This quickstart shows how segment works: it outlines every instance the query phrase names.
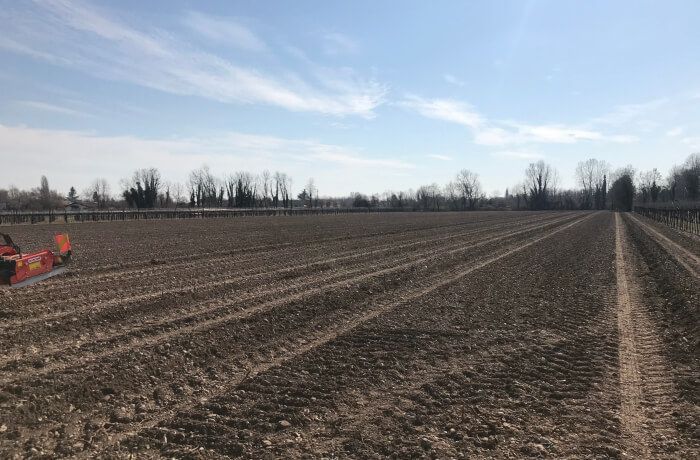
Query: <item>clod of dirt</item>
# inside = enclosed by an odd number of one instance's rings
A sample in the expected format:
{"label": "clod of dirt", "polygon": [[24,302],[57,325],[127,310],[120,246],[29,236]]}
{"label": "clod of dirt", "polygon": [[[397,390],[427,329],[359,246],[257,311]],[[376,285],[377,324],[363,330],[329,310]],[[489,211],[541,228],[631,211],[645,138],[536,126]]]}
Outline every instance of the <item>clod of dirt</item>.
{"label": "clod of dirt", "polygon": [[488,449],[494,449],[498,443],[498,439],[494,436],[488,436],[483,438],[477,437],[474,441],[475,446]]}
{"label": "clod of dirt", "polygon": [[148,412],[150,410],[150,406],[147,404],[143,402],[136,404],[136,412],[139,413],[139,414]]}
{"label": "clod of dirt", "polygon": [[547,451],[545,447],[541,444],[534,443],[530,443],[522,448],[522,452],[526,455],[533,457],[543,457],[547,455]]}
{"label": "clod of dirt", "polygon": [[120,407],[113,412],[111,418],[112,422],[124,423],[128,423],[132,421],[134,417],[134,414],[132,409],[125,407]]}
{"label": "clod of dirt", "polygon": [[84,428],[84,432],[88,434],[94,433],[95,432],[102,428],[102,424],[99,423],[93,420],[88,420],[90,421],[87,421]]}
{"label": "clod of dirt", "polygon": [[167,400],[168,396],[167,392],[162,388],[155,388],[153,392],[153,397],[157,402],[161,402]]}

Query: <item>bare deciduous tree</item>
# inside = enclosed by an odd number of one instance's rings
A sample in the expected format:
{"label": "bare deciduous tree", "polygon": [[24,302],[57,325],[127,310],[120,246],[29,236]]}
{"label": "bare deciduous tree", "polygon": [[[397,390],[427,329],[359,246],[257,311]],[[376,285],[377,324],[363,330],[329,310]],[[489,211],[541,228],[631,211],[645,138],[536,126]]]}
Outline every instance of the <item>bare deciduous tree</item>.
{"label": "bare deciduous tree", "polygon": [[539,162],[530,164],[526,171],[526,181],[524,185],[527,189],[528,203],[531,209],[538,210],[547,209],[550,205],[550,197],[554,192],[556,185],[557,175],[556,170],[541,160]]}
{"label": "bare deciduous tree", "polygon": [[273,190],[273,179],[271,174],[269,170],[265,170],[261,172],[260,178],[262,198],[262,205],[265,207],[269,207],[272,201],[271,197]]}
{"label": "bare deciduous tree", "polygon": [[171,194],[173,203],[176,210],[179,205],[184,199],[185,187],[181,182],[174,182],[171,186]]}
{"label": "bare deciduous tree", "polygon": [[453,210],[457,210],[460,206],[460,202],[457,184],[452,180],[445,185],[444,190],[444,196],[447,202],[449,207]]}
{"label": "bare deciduous tree", "polygon": [[604,161],[593,159],[589,159],[578,163],[576,170],[576,176],[579,183],[582,188],[583,195],[580,207],[583,209],[593,209],[591,208],[601,209],[605,208],[607,191],[607,176],[611,167]]}
{"label": "bare deciduous tree", "polygon": [[106,207],[107,203],[111,197],[111,190],[108,181],[104,178],[97,178],[91,183],[87,189],[82,192],[85,199],[94,202],[100,210]]}
{"label": "bare deciduous tree", "polygon": [[416,192],[415,196],[418,205],[421,209],[426,210],[440,211],[442,198],[439,184],[434,183],[429,185],[419,187]]}
{"label": "bare deciduous tree", "polygon": [[291,197],[292,182],[291,177],[287,176],[287,174],[278,171],[274,173],[275,190],[275,194],[273,198],[273,205],[277,208],[279,205],[281,200],[283,208],[288,208],[291,204],[290,195]]}
{"label": "bare deciduous tree", "polygon": [[683,171],[684,190],[688,199],[694,201],[700,199],[700,153],[695,153],[690,155],[684,164]]}
{"label": "bare deciduous tree", "polygon": [[307,193],[307,197],[309,201],[309,207],[313,207],[314,205],[314,198],[316,198],[316,202],[318,200],[317,191],[317,187],[316,189],[314,178],[309,178],[305,189]]}
{"label": "bare deciduous tree", "polygon": [[458,173],[455,180],[457,186],[462,200],[463,208],[475,209],[482,192],[480,182],[477,174],[465,169],[464,169]]}
{"label": "bare deciduous tree", "polygon": [[190,203],[199,207],[216,206],[219,204],[220,193],[221,189],[219,181],[211,172],[207,165],[203,165],[201,168],[191,171],[188,182],[190,189]]}
{"label": "bare deciduous tree", "polygon": [[642,203],[647,203],[650,199],[653,203],[657,201],[660,190],[659,182],[661,181],[661,175],[656,168],[649,171],[640,172],[639,177],[639,190],[641,194]]}

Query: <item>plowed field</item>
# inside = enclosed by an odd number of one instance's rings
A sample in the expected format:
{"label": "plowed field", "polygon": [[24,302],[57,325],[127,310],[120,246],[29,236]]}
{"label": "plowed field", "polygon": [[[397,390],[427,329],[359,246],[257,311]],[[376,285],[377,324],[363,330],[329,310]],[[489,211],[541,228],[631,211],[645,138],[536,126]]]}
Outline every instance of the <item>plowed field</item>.
{"label": "plowed field", "polygon": [[698,457],[700,446],[700,241],[637,216],[608,213],[476,213],[417,213],[187,221],[159,221],[3,227],[26,251],[48,245],[54,232],[67,231],[73,243],[74,262],[67,274],[28,288],[0,291],[0,458],[46,457],[111,458],[147,457],[206,458],[241,457],[437,457]]}

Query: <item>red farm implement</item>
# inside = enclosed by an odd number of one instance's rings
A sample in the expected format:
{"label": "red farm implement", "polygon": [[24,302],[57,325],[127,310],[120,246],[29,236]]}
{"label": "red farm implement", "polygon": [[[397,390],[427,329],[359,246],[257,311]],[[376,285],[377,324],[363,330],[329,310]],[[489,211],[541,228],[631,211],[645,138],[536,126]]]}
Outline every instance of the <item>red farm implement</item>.
{"label": "red farm implement", "polygon": [[70,262],[71,254],[71,246],[68,235],[62,234],[54,236],[58,247],[58,253],[47,249],[29,253],[23,253],[7,234],[0,233],[0,285],[7,285],[14,288],[27,286],[60,274],[66,270],[66,264]]}

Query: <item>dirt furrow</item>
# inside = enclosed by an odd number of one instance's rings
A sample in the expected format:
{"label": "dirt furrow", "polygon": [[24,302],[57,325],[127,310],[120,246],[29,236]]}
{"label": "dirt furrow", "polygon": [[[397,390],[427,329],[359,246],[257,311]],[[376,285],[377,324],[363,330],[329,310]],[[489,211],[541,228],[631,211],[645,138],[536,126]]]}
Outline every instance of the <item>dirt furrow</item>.
{"label": "dirt furrow", "polygon": [[[471,218],[466,221],[435,225],[412,226],[408,228],[391,229],[384,231],[378,231],[373,228],[371,232],[365,231],[361,228],[357,229],[351,227],[352,231],[357,230],[357,234],[348,234],[340,236],[309,238],[307,242],[317,244],[329,243],[348,240],[358,240],[387,237],[393,235],[402,235],[427,231],[432,231],[469,225],[482,225],[483,223],[511,220],[498,215],[493,215],[479,218]],[[87,267],[73,269],[78,274],[85,273],[98,276],[111,276],[111,273],[99,273],[103,271],[110,272],[116,270],[120,272],[124,270],[137,269],[143,265],[143,261],[140,257],[136,260],[104,265],[88,265]],[[285,242],[281,243],[249,245],[241,244],[241,247],[231,250],[222,252],[229,256],[241,254],[256,253],[262,251],[274,251],[298,245],[298,242]],[[339,226],[323,226],[323,234],[336,234],[348,230],[347,222]],[[176,262],[187,262],[192,254],[173,255],[173,251],[167,251],[168,256],[168,263]],[[213,250],[203,251],[199,250],[195,254],[205,257],[215,257],[222,254],[221,250]],[[47,288],[51,284],[60,284],[55,279],[46,284]],[[183,240],[176,249],[181,250],[185,242]],[[528,216],[537,216],[539,213],[524,213]],[[66,230],[72,228],[66,226]]]}
{"label": "dirt furrow", "polygon": [[[434,249],[407,257],[403,256],[380,263],[333,273],[321,279],[316,275],[290,286],[283,286],[255,296],[226,302],[216,301],[213,305],[205,304],[203,309],[176,316],[155,321],[141,327],[125,327],[114,332],[114,324],[109,324],[111,333],[83,341],[77,347],[67,350],[64,343],[54,348],[44,347],[39,354],[35,352],[9,354],[5,370],[11,374],[8,378],[0,379],[0,384],[36,377],[58,371],[77,364],[70,356],[75,356],[80,365],[146,346],[152,346],[177,336],[204,330],[228,322],[242,319],[311,296],[346,286],[349,281],[355,284],[365,280],[390,274],[479,247],[571,220],[566,217],[542,224],[534,225],[465,245],[461,243],[444,248]],[[38,362],[42,363],[40,369],[21,370],[22,359],[31,359],[23,366],[32,366]],[[234,307],[262,297],[263,302],[239,309]],[[45,359],[48,355],[54,358],[47,364]],[[268,296],[274,299],[265,301]]]}
{"label": "dirt furrow", "polygon": [[[167,259],[156,261],[156,266],[134,272],[119,272],[117,281],[122,282],[128,278],[131,289],[137,289],[139,285],[146,283],[141,287],[150,289],[155,285],[159,285],[160,290],[168,291],[168,285],[178,284],[170,274],[175,271],[183,276],[188,276],[187,266],[191,270],[194,277],[199,278],[204,274],[210,273],[211,278],[218,278],[230,268],[234,267],[239,270],[241,266],[249,266],[254,261],[265,260],[270,263],[278,262],[281,254],[270,250],[271,255],[262,256],[254,255],[249,259],[240,259],[228,257],[216,258],[212,261],[206,260],[204,265],[197,255],[192,255],[196,260],[180,266],[179,264],[171,265],[167,263]],[[93,278],[89,276],[79,278],[82,288],[77,294],[69,276],[68,282],[53,287],[50,293],[54,300],[50,303],[53,312],[63,305],[69,306],[89,301],[93,303],[98,302],[100,293],[107,296],[101,300],[108,301],[114,290],[113,280],[106,282],[105,289],[100,290],[91,284]],[[332,252],[339,256],[338,247],[324,247],[322,242],[303,243],[292,248],[290,254],[283,256],[285,260],[305,258],[314,253],[326,254]],[[27,306],[26,298],[22,296],[23,290],[18,294],[14,294],[12,298],[17,307],[22,306],[21,312],[35,316],[31,302]],[[441,239],[455,238],[476,232],[480,232],[492,225],[490,219],[484,226],[471,231],[459,231],[454,234],[441,237]],[[531,218],[507,222],[497,222],[492,226],[527,224],[528,220],[533,221],[540,220],[540,215],[536,219]],[[35,303],[37,297],[41,298],[39,289],[33,289],[31,296]],[[414,240],[418,245],[422,242],[430,242],[430,238],[418,237]],[[371,244],[371,240],[362,242]],[[353,253],[352,248],[347,253]],[[227,262],[222,266],[221,261]]]}
{"label": "dirt furrow", "polygon": [[[356,318],[338,326],[330,328],[318,334],[311,340],[307,344],[270,361],[256,365],[223,387],[217,390],[216,394],[223,394],[238,386],[241,382],[288,362],[332,341],[375,319],[379,316],[455,282],[474,272],[534,245],[574,226],[591,217],[591,215],[575,220],[556,229],[503,252],[497,255],[475,263],[458,271],[449,277],[441,276],[431,281],[427,287],[410,292],[402,292],[399,299],[384,304],[374,305]],[[113,436],[109,442],[101,448],[116,444],[135,431],[147,429],[155,426],[191,404],[190,402],[185,402],[157,416],[138,423],[133,426],[123,427],[122,434]],[[213,394],[209,393],[209,399]]]}
{"label": "dirt furrow", "polygon": [[630,220],[636,224],[646,233],[668,252],[668,254],[689,272],[693,277],[700,279],[700,258],[682,246],[675,242],[635,216],[630,214]]}
{"label": "dirt furrow", "polygon": [[672,227],[639,214],[634,213],[635,217],[636,217],[672,240],[690,250],[695,254],[700,254],[700,235]]}
{"label": "dirt furrow", "polygon": [[30,290],[0,291],[0,458],[556,458],[697,457],[700,452],[698,370],[700,284],[688,254],[699,256],[695,243],[652,222],[624,214],[598,213],[427,213],[301,218],[143,222],[13,227],[9,233],[28,248],[50,241],[52,232],[69,230],[77,253],[72,278],[53,279]]}
{"label": "dirt furrow", "polygon": [[[432,244],[449,239],[476,235],[500,228],[508,228],[520,225],[531,225],[530,221],[503,224],[461,233],[405,243],[398,245],[394,242],[376,247],[370,247],[366,249],[353,249],[343,252],[329,250],[316,260],[279,267],[266,270],[266,266],[241,270],[239,276],[223,278],[218,274],[226,271],[224,267],[219,267],[209,276],[207,269],[202,269],[200,275],[184,285],[178,278],[167,285],[159,285],[157,290],[152,289],[157,280],[148,279],[149,290],[138,290],[136,286],[129,288],[143,293],[114,297],[114,288],[106,292],[107,297],[99,302],[93,299],[81,304],[78,299],[68,297],[62,302],[74,308],[64,311],[56,311],[61,301],[46,304],[46,308],[50,308],[51,313],[32,312],[32,317],[8,320],[0,323],[0,327],[10,329],[14,327],[25,327],[43,323],[64,320],[80,313],[119,307],[124,305],[158,299],[171,295],[193,292],[192,284],[197,286],[196,293],[201,296],[204,290],[220,293],[221,288],[232,286],[262,277],[269,277],[349,260],[371,256],[382,252]],[[214,278],[214,281],[203,282],[202,275]],[[557,219],[536,219],[537,224]],[[279,261],[281,255],[277,255],[270,263]],[[334,254],[331,258],[327,257],[328,252]],[[165,277],[173,278],[166,272]],[[239,263],[233,260],[233,264]]]}
{"label": "dirt furrow", "polygon": [[[46,420],[55,420],[61,433],[67,432],[64,439],[75,439],[75,430],[81,431],[84,424],[86,436],[84,443],[98,444],[120,429],[123,420],[120,414],[110,424],[109,413],[138,395],[147,395],[155,380],[167,379],[175,387],[194,385],[194,392],[179,390],[173,401],[196,401],[221,387],[222,380],[216,378],[205,385],[198,376],[207,368],[213,367],[219,375],[226,375],[225,382],[245,375],[245,369],[289,354],[291,349],[308,343],[308,339],[345,323],[344,319],[339,320],[329,313],[338,308],[333,302],[340,301],[349,314],[361,315],[352,302],[348,303],[347,296],[340,292],[319,301],[313,309],[312,304],[302,303],[291,309],[277,310],[268,324],[266,316],[257,317],[254,323],[237,322],[235,330],[226,324],[221,324],[217,330],[202,331],[167,342],[175,350],[194,347],[163,361],[161,348],[134,348],[130,354],[99,361],[65,373],[53,374],[28,380],[20,385],[9,385],[6,390],[18,395],[34,394],[42,401],[46,398],[60,397],[62,402],[47,406],[43,401],[35,410]],[[21,432],[22,439],[46,439],[47,430],[53,430],[52,424],[41,423],[37,428],[12,428],[11,433]],[[112,393],[99,393],[102,386],[110,386],[110,379],[130,385],[118,390],[116,397],[107,402],[93,398],[94,391],[108,399]],[[290,329],[282,326],[280,333],[259,326],[279,323],[289,325],[289,318],[303,317],[308,312],[311,316]],[[371,288],[387,290],[387,301],[391,301],[391,290],[402,294],[407,286],[403,284],[387,284],[384,280]],[[436,265],[428,270],[438,282],[450,265],[470,263],[457,259],[446,265]],[[88,406],[81,405],[69,413],[68,403],[88,397]],[[365,298],[369,306],[377,294],[373,291],[364,291],[361,298],[354,294],[354,300]],[[323,327],[305,326],[303,321],[309,322],[324,318]],[[423,284],[424,274],[419,271],[406,274]],[[73,452],[76,448],[61,444],[56,447],[57,451]],[[168,411],[169,405],[162,402],[154,414]],[[45,388],[49,381],[53,392],[44,396],[39,396]],[[221,344],[215,350],[207,344],[213,340]],[[41,452],[44,444],[29,443],[27,448],[36,446]],[[137,420],[143,420],[142,415],[150,416],[151,411],[138,414]],[[275,344],[275,350],[268,349],[270,340]],[[44,413],[40,407],[59,412]],[[285,337],[298,339],[284,343]],[[489,257],[485,248],[479,254]],[[259,352],[249,353],[262,345]],[[230,341],[241,336],[241,342]],[[261,345],[254,345],[257,340]]]}
{"label": "dirt furrow", "polygon": [[[473,292],[473,287],[488,283],[482,275],[431,297],[371,330],[365,328],[359,333],[389,342],[378,350],[362,336],[346,337],[347,345],[334,344],[335,356],[329,351],[320,356],[306,358],[305,366],[291,367],[266,375],[255,387],[250,384],[240,388],[235,399],[212,400],[147,433],[146,442],[160,446],[164,454],[177,456],[193,443],[226,455],[226,438],[232,452],[244,445],[246,458],[282,454],[296,458],[314,455],[330,458],[387,456],[453,458],[458,456],[513,457],[532,456],[577,456],[614,454],[615,429],[604,424],[611,416],[602,411],[603,407],[617,408],[596,385],[605,378],[595,367],[616,368],[616,346],[602,339],[611,334],[596,307],[602,310],[606,302],[596,294],[575,303],[528,306],[528,297],[518,298],[518,291],[534,282],[547,289],[547,280],[565,281],[551,267],[559,254],[540,258],[533,252],[523,253],[491,268],[492,272],[503,273],[504,280],[496,283],[497,297],[481,308],[480,301],[491,296]],[[337,381],[333,395],[316,395],[318,400],[301,402],[301,396],[315,395],[307,389],[318,378],[314,375],[295,377],[317,362],[327,364],[321,369],[325,378]],[[237,421],[257,413],[266,413],[256,419],[269,420],[276,416],[292,422],[292,429],[267,428],[263,422],[246,428]],[[413,348],[391,342],[393,335],[410,335],[413,326],[427,338]],[[592,280],[586,279],[586,267],[596,266],[589,261],[568,276],[577,281],[584,298]],[[566,433],[544,431],[553,423],[545,409],[571,420],[553,422],[566,428]],[[517,277],[526,268],[543,275],[539,279],[522,274],[523,280],[507,278],[509,272]],[[586,420],[589,404],[597,404],[597,418]],[[515,281],[516,286],[505,285],[505,279]],[[163,434],[172,444],[162,445]],[[537,436],[536,427],[543,427],[542,436]],[[240,432],[253,431],[243,438]],[[455,306],[449,300],[460,298]],[[551,296],[565,296],[564,291]],[[431,338],[440,344],[430,344]]]}
{"label": "dirt furrow", "polygon": [[[348,237],[333,237],[301,242],[300,244],[288,243],[256,246],[229,250],[190,253],[177,255],[165,254],[161,258],[155,259],[155,266],[143,267],[149,260],[141,260],[127,266],[117,265],[121,267],[102,274],[99,268],[75,269],[71,276],[45,283],[33,290],[32,297],[44,291],[50,290],[52,295],[58,296],[62,293],[69,293],[75,289],[74,282],[79,281],[81,288],[89,285],[109,283],[127,278],[137,283],[140,278],[148,279],[151,284],[155,283],[151,276],[161,274],[165,268],[172,271],[182,271],[192,267],[204,271],[209,265],[224,261],[252,262],[258,260],[263,260],[271,255],[279,256],[279,251],[291,248],[293,252],[303,254],[307,249],[316,250],[319,246],[336,243],[340,241],[360,241],[370,243],[372,239],[385,237],[385,233],[374,233],[355,235]],[[430,227],[426,229],[406,229],[402,231],[392,232],[392,234],[404,235],[426,231],[432,231],[478,224],[477,220],[473,222],[468,221],[442,226]],[[246,259],[238,259],[234,256],[240,256],[251,255]],[[425,237],[417,234],[414,238],[418,240]],[[506,220],[504,219],[490,219],[486,222]],[[86,276],[78,276],[85,272]],[[71,279],[79,277],[79,280]]]}

